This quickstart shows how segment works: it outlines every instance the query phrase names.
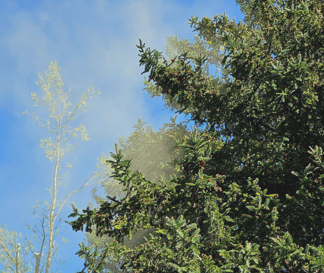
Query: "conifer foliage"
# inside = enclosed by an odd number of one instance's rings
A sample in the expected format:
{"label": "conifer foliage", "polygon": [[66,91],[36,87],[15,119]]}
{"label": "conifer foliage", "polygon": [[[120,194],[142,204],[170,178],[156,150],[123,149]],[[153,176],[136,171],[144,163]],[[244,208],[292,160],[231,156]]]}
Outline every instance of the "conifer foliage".
{"label": "conifer foliage", "polygon": [[[141,173],[129,171],[131,160],[124,160],[121,152],[116,146],[116,152],[108,162],[114,171],[113,175],[125,188],[125,197],[118,200],[108,196],[98,209],[86,209],[81,213],[74,207],[70,217],[78,218],[70,223],[75,231],[82,231],[85,224],[87,232],[95,224],[97,236],[108,236],[116,239],[101,252],[90,251],[82,244],[78,255],[86,260],[85,267],[90,272],[102,272],[101,264],[92,262],[95,257],[101,257],[103,261],[112,253],[124,262],[119,267],[127,272],[324,272],[324,232],[324,165],[322,161],[324,136],[324,101],[323,82],[324,30],[323,25],[324,3],[320,0],[247,0],[250,15],[255,14],[258,27],[240,22],[231,21],[224,15],[216,15],[213,19],[192,17],[191,23],[203,36],[213,32],[224,44],[225,55],[222,64],[230,76],[222,83],[218,77],[213,83],[202,76],[201,67],[205,60],[202,56],[196,59],[198,66],[191,67],[185,52],[173,61],[179,65],[171,68],[165,60],[159,64],[161,53],[146,47],[140,39],[140,65],[146,65],[143,73],[150,72],[150,79],[182,107],[181,112],[188,108],[193,109],[192,119],[201,124],[207,124],[206,129],[199,131],[197,126],[178,146],[184,148],[184,155],[178,163],[183,166],[183,175],[167,181],[147,181]],[[155,234],[143,244],[131,250],[120,244],[125,235],[130,236],[140,228],[154,228]]]}

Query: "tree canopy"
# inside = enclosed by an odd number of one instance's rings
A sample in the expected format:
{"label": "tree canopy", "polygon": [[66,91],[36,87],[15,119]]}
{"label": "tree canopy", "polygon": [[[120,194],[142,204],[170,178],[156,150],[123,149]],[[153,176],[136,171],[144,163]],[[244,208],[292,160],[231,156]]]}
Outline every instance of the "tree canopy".
{"label": "tree canopy", "polygon": [[[176,141],[182,141],[185,136],[189,134],[187,128],[189,120],[176,124],[177,114],[171,118],[171,123],[167,123],[157,132],[153,131],[151,125],[143,126],[147,123],[138,118],[137,124],[133,126],[134,130],[131,135],[124,139],[121,136],[117,144],[120,148],[123,154],[123,159],[131,159],[132,163],[130,167],[131,171],[140,171],[147,180],[157,181],[162,177],[169,180],[175,175],[180,176],[182,172],[181,168],[177,163],[184,153],[182,147],[178,147],[174,148]],[[178,36],[167,36],[167,42],[165,48],[169,63],[184,50],[188,52],[188,56],[195,58],[202,54],[206,54],[206,63],[202,68],[202,74],[207,77],[211,77],[209,71],[210,65],[215,65],[219,70],[223,54],[219,50],[221,40],[215,39],[211,33],[209,37],[203,37],[199,35],[195,35],[195,39],[193,44],[187,39],[178,40]],[[106,196],[109,195],[114,196],[119,199],[125,196],[123,189],[126,188],[116,180],[109,177],[111,169],[105,165],[105,159],[109,159],[103,154],[99,161],[104,163],[101,167],[107,169],[107,178],[101,184]],[[143,83],[146,87],[144,89],[153,97],[162,96],[165,103],[165,108],[179,111],[182,107],[175,101],[171,101],[170,95],[161,93],[162,89],[147,80],[145,76]],[[97,237],[94,231],[85,233],[87,248],[100,250],[104,249],[106,243],[112,242],[114,238],[104,237]],[[129,248],[133,248],[140,244],[145,243],[145,238],[149,238],[149,234],[153,233],[155,228],[145,229],[139,228],[132,236],[132,240],[124,240],[123,244]],[[113,261],[114,258],[112,254],[108,262],[103,263],[104,272],[122,272],[116,265],[123,260]],[[95,206],[100,207],[100,202],[106,198],[99,196],[97,187],[92,190],[92,197],[96,204],[90,203],[91,208]],[[191,112],[187,109],[184,114],[188,114]],[[100,263],[100,259],[96,259],[96,263]],[[170,65],[176,67],[176,63]],[[97,229],[94,224],[93,229]],[[160,59],[158,63],[162,63]]]}
{"label": "tree canopy", "polygon": [[[323,2],[318,0],[246,0],[241,4],[255,20],[255,25],[240,22],[230,21],[226,15],[216,15],[213,19],[192,17],[191,24],[203,36],[212,33],[223,42],[225,54],[222,63],[229,76],[222,80],[218,77],[214,81],[202,74],[202,67],[206,59],[203,55],[195,59],[196,65],[190,67],[186,51],[175,59],[176,66],[171,66],[159,52],[146,47],[140,39],[140,62],[150,74],[149,78],[166,94],[181,107],[180,112],[190,110],[193,119],[199,124],[206,124],[206,129],[200,131],[197,126],[176,146],[184,148],[184,153],[177,163],[182,168],[182,175],[168,180],[151,181],[138,171],[130,171],[131,159],[123,160],[123,155],[119,147],[108,162],[113,170],[112,176],[124,186],[125,196],[119,199],[107,196],[107,200],[103,200],[99,209],[86,209],[81,213],[74,207],[70,217],[77,217],[70,223],[74,231],[82,231],[85,224],[87,233],[96,225],[96,235],[114,238],[102,251],[90,251],[83,243],[78,255],[86,259],[85,267],[91,272],[101,272],[102,264],[93,262],[96,256],[104,261],[113,253],[125,272],[276,272],[285,270],[289,272],[322,272],[324,264],[322,260],[323,252],[324,188],[323,184],[324,166],[322,162],[324,97],[321,92],[323,87]],[[131,237],[139,228],[148,229],[153,227],[155,231],[146,242],[132,249],[122,244],[125,236]]]}

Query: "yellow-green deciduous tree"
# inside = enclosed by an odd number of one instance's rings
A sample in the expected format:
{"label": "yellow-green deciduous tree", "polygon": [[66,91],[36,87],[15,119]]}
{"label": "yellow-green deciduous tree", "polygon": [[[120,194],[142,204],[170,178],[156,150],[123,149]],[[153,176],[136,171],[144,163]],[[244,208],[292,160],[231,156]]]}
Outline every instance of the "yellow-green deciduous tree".
{"label": "yellow-green deciduous tree", "polygon": [[[53,259],[58,255],[58,249],[54,239],[60,230],[55,226],[60,212],[70,196],[85,187],[101,182],[105,170],[99,167],[80,187],[70,193],[61,202],[58,198],[59,194],[59,186],[62,186],[64,177],[69,173],[61,174],[60,171],[62,161],[66,155],[70,153],[77,144],[71,144],[71,140],[75,138],[79,134],[83,140],[88,141],[89,139],[85,127],[81,124],[76,127],[70,125],[80,114],[85,112],[88,107],[87,100],[95,97],[102,92],[96,91],[91,87],[81,95],[81,99],[74,107],[69,100],[71,89],[66,92],[62,90],[63,82],[60,75],[60,69],[56,63],[51,62],[49,68],[49,74],[45,70],[46,76],[45,80],[39,73],[39,82],[35,82],[42,87],[44,94],[41,99],[35,92],[31,93],[35,108],[39,103],[46,107],[49,114],[49,118],[41,118],[32,112],[32,116],[41,127],[48,130],[50,137],[40,140],[40,147],[44,149],[47,157],[52,163],[54,161],[53,180],[48,182],[47,186],[51,186],[47,190],[51,196],[51,202],[45,201],[46,209],[42,208],[42,215],[38,217],[36,209],[39,205],[37,199],[37,204],[34,208],[33,214],[39,219],[41,224],[39,229],[36,224],[33,228],[26,224],[27,228],[32,229],[36,241],[32,243],[26,239],[26,243],[23,247],[22,252],[17,235],[14,231],[10,232],[4,228],[0,229],[0,263],[5,265],[7,272],[23,273],[32,271],[36,273],[42,272],[49,273],[53,263]],[[34,266],[31,266],[30,260],[26,259],[28,255],[32,255]],[[67,169],[73,166],[67,162]],[[29,114],[27,110],[23,114]],[[63,242],[68,241],[63,238]]]}
{"label": "yellow-green deciduous tree", "polygon": [[32,269],[31,264],[27,257],[29,253],[33,252],[35,246],[28,240],[27,235],[25,239],[26,243],[21,247],[18,239],[22,237],[21,233],[17,234],[15,231],[9,232],[4,225],[4,227],[0,227],[0,262],[4,265],[5,271],[1,270],[1,273],[16,272],[28,272]]}

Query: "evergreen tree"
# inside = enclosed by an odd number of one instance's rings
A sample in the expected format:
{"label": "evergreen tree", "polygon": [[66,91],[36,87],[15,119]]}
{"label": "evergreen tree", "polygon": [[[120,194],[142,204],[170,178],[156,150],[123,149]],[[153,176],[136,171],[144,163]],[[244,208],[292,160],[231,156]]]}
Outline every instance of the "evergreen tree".
{"label": "evergreen tree", "polygon": [[[182,151],[178,149],[171,149],[176,144],[174,139],[183,139],[187,132],[185,126],[181,123],[176,125],[176,117],[171,119],[172,123],[166,124],[161,128],[159,132],[154,132],[151,126],[144,127],[145,123],[138,119],[138,123],[134,126],[135,130],[126,140],[120,138],[119,142],[125,158],[131,159],[134,163],[131,167],[132,170],[140,170],[144,176],[153,181],[157,181],[161,178],[166,178],[171,179],[172,175],[180,176],[182,172],[173,162],[182,157]],[[124,191],[125,187],[117,180],[109,178],[102,182],[101,186],[104,190],[106,196],[109,195],[114,196],[118,200],[125,196]],[[125,235],[124,245],[130,248],[132,248],[146,242],[144,238],[148,238],[150,233],[154,233],[154,229],[147,229],[139,228],[133,235],[132,240],[128,240]],[[106,243],[112,242],[114,238],[104,237],[97,237],[95,232],[85,233],[87,241],[87,247],[93,249],[104,249]],[[113,254],[104,265],[105,272],[121,272],[117,267],[117,263],[113,261]],[[101,202],[106,199],[97,194],[97,187],[92,190],[92,196],[96,204],[100,207]],[[93,226],[94,232],[97,229]],[[93,207],[92,202],[89,207]],[[101,261],[97,259],[98,264]]]}
{"label": "evergreen tree", "polygon": [[[137,123],[133,128],[136,130],[125,140],[120,136],[118,145],[120,146],[125,159],[132,159],[131,171],[140,171],[146,179],[153,181],[157,181],[162,178],[170,180],[175,175],[180,176],[182,172],[181,168],[176,164],[183,155],[183,149],[180,147],[174,149],[176,142],[183,140],[185,136],[188,136],[187,126],[188,120],[176,125],[176,120],[177,116],[173,116],[170,123],[164,124],[159,132],[154,132],[151,126],[144,127],[145,123],[138,118]],[[207,78],[211,77],[209,70],[209,65],[214,65],[218,68],[220,68],[223,53],[219,53],[220,41],[215,39],[211,33],[208,37],[198,37],[201,35],[195,35],[195,41],[191,45],[189,39],[178,40],[177,36],[167,36],[166,52],[169,63],[184,50],[188,51],[188,56],[195,58],[202,54],[206,54],[206,63],[202,68],[202,72]],[[180,110],[181,106],[175,101],[170,102],[170,95],[161,93],[162,88],[153,84],[144,77],[145,90],[153,97],[162,96],[167,109]],[[109,195],[114,196],[118,199],[124,197],[124,187],[115,179],[108,178],[101,182],[101,186],[104,190],[105,196]],[[85,234],[87,241],[87,247],[93,250],[96,248],[100,250],[104,249],[106,243],[112,242],[113,238],[96,237],[95,232],[90,232]],[[131,240],[124,240],[124,245],[130,248],[134,247],[145,242],[145,238],[148,238],[150,233],[154,232],[154,229],[145,229],[140,228],[133,235]],[[117,268],[117,263],[112,261],[113,257],[112,255],[108,262],[103,264],[104,272],[122,272]],[[95,207],[100,207],[100,203],[104,198],[98,195],[96,186],[92,191],[92,196],[97,206]],[[105,162],[106,157],[103,155],[100,160]],[[108,177],[111,170],[106,167]],[[176,62],[170,65],[176,68]],[[94,207],[91,201],[89,207]],[[186,109],[185,114],[191,113]],[[96,264],[100,262],[97,258]],[[91,228],[96,229],[95,225]]]}
{"label": "evergreen tree", "polygon": [[[323,272],[323,252],[324,188],[323,184],[324,166],[322,162],[324,98],[321,92],[323,84],[323,24],[324,2],[317,0],[246,0],[242,5],[255,19],[255,25],[246,23],[231,21],[224,15],[216,15],[213,19],[192,17],[191,22],[202,36],[214,32],[224,45],[225,53],[222,64],[227,70],[229,77],[212,81],[201,72],[206,58],[201,56],[195,59],[197,64],[192,68],[189,64],[186,51],[177,58],[177,66],[171,67],[167,61],[155,50],[145,49],[140,39],[140,64],[145,66],[145,72],[150,72],[149,80],[153,80],[170,99],[181,106],[180,113],[188,109],[198,124],[206,124],[206,129],[200,131],[197,127],[176,146],[184,148],[184,153],[178,164],[183,167],[182,175],[168,180],[152,181],[145,178],[142,173],[130,170],[131,160],[123,160],[123,153],[116,146],[116,152],[108,162],[114,171],[112,176],[125,187],[124,197],[118,200],[108,195],[98,210],[88,208],[81,213],[74,207],[70,217],[78,217],[70,223],[75,231],[83,230],[85,224],[87,233],[96,225],[96,235],[114,238],[102,251],[90,251],[83,243],[78,254],[86,259],[85,267],[90,272],[102,272],[102,263],[94,263],[96,256],[105,261],[112,253],[117,261],[124,261],[118,266],[127,272]],[[154,228],[155,232],[142,244],[132,249],[122,244],[125,236],[131,237],[140,228],[147,229]]]}

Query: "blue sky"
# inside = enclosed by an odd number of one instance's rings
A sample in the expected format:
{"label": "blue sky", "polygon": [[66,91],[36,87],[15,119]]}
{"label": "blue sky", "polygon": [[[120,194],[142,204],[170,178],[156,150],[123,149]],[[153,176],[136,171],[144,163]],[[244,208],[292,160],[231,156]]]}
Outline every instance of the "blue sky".
{"label": "blue sky", "polygon": [[[48,112],[40,107],[34,109],[30,93],[35,92],[41,95],[43,90],[34,83],[39,80],[37,72],[44,76],[51,61],[57,61],[64,84],[63,89],[66,91],[71,88],[71,101],[75,103],[90,85],[103,93],[91,101],[91,107],[75,121],[82,124],[86,127],[91,140],[87,142],[77,139],[79,144],[64,162],[72,163],[73,167],[64,181],[68,188],[59,188],[59,199],[82,185],[86,178],[94,172],[97,159],[104,151],[108,156],[119,136],[125,137],[131,134],[138,117],[158,131],[165,123],[169,123],[174,113],[168,110],[161,110],[165,107],[162,99],[152,99],[145,90],[142,82],[146,74],[140,75],[144,68],[139,66],[138,46],[140,38],[148,47],[164,52],[167,36],[178,35],[179,40],[183,37],[193,43],[195,33],[188,23],[192,15],[203,17],[226,13],[230,19],[244,20],[235,0],[217,0],[205,1],[174,0],[152,1],[146,0],[114,1],[104,0],[82,1],[59,1],[27,1],[1,0],[0,5],[0,57],[1,61],[0,70],[0,226],[27,236],[32,241],[32,232],[25,227],[23,220],[31,226],[40,222],[31,214],[38,198],[40,207],[44,207],[45,200],[51,201],[50,195],[45,189],[51,186],[55,166],[45,156],[45,151],[39,148],[39,139],[48,137],[49,133],[38,125],[32,117],[21,114],[26,110],[33,111],[46,120]],[[86,236],[81,232],[74,233],[69,225],[64,224],[56,240],[62,246],[59,257],[67,261],[59,268],[58,272],[74,272],[83,268],[83,260],[74,254],[80,249],[78,245]],[[91,188],[86,188],[79,193],[71,196],[69,200],[74,202],[80,210],[88,205],[91,197]],[[68,203],[60,213],[63,223],[71,212],[71,207]],[[60,243],[62,236],[70,241],[65,244]],[[179,115],[177,122],[185,120],[185,115]],[[211,66],[210,73],[214,73],[215,69]],[[19,242],[23,244],[25,239],[21,238]]]}

